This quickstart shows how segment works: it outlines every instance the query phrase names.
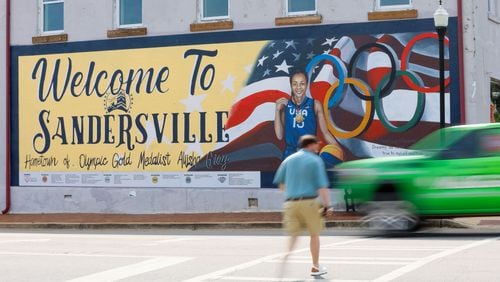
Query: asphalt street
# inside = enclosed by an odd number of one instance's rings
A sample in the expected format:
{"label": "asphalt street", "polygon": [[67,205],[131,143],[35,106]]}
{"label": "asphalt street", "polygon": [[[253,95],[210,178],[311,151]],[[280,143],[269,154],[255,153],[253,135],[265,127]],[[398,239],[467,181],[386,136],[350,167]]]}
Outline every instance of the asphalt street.
{"label": "asphalt street", "polygon": [[[278,230],[164,230],[160,229],[144,230],[22,230],[2,229],[0,233],[0,281],[93,281],[292,281],[315,281],[309,276],[310,262],[307,237],[302,237],[296,251],[284,265],[282,260],[287,238]],[[321,262],[330,271],[320,279],[327,281],[359,282],[364,281],[475,281],[500,281],[500,231],[490,231],[450,229],[425,230],[408,236],[375,236],[355,230],[329,229],[322,238]]]}

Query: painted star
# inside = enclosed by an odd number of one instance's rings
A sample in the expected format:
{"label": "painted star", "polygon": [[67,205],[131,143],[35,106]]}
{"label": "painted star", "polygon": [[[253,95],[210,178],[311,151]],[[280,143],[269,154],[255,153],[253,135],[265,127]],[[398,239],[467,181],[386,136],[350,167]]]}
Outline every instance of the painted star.
{"label": "painted star", "polygon": [[270,48],[274,48],[276,43],[273,41],[269,46]]}
{"label": "painted star", "polygon": [[286,60],[282,60],[284,61],[279,65],[275,65],[276,69],[276,72],[282,71],[288,74],[289,74],[289,69],[294,66],[288,65],[287,64]]}
{"label": "painted star", "polygon": [[327,49],[329,50],[326,50],[322,53],[325,54],[331,54],[329,53],[333,50],[331,49]]}
{"label": "painted star", "polygon": [[315,39],[313,38],[308,38],[307,40],[307,44],[313,46],[313,43]]}
{"label": "painted star", "polygon": [[[152,142],[157,142],[156,137],[154,122],[152,120],[148,120],[146,123],[145,128],[147,136],[146,142],[145,144],[146,150],[154,143]],[[165,136],[161,136],[163,142],[168,143],[168,141],[166,137]]]}
{"label": "painted star", "polygon": [[315,55],[313,51],[312,51],[308,53],[307,54],[306,59],[310,60],[310,59],[314,58]]}
{"label": "painted star", "polygon": [[316,65],[313,69],[313,73],[316,73],[317,69],[318,71],[319,65]]}
{"label": "painted star", "polygon": [[226,90],[230,90],[228,91],[234,92],[234,81],[235,79],[230,73],[224,81],[222,81],[223,87],[221,91],[221,93],[225,91]]}
{"label": "painted star", "polygon": [[245,65],[245,70],[247,73],[251,73],[253,68],[253,66],[254,65],[250,64],[246,66]]}
{"label": "painted star", "polygon": [[294,62],[297,61],[299,61],[301,56],[301,54],[299,53],[292,53],[292,54],[294,57]]}
{"label": "painted star", "polygon": [[263,75],[263,77],[271,75],[270,74],[271,70],[270,69],[266,69]]}
{"label": "painted star", "polygon": [[323,44],[322,42],[322,45],[329,45],[331,47],[334,42],[337,41],[338,41],[338,39],[334,37],[330,38],[326,38],[326,40]]}
{"label": "painted star", "polygon": [[185,111],[188,112],[198,111],[199,112],[203,112],[202,106],[201,104],[203,100],[207,97],[207,94],[200,94],[196,95],[188,95],[188,98],[181,100],[181,103],[185,105]]}
{"label": "painted star", "polygon": [[296,50],[296,45],[295,47],[296,42],[293,40],[289,41],[285,41],[286,45],[285,49],[289,48],[290,47],[291,47]]}
{"label": "painted star", "polygon": [[258,61],[258,66],[263,66],[264,62],[268,57],[269,56],[262,56]]}
{"label": "painted star", "polygon": [[280,56],[283,52],[284,51],[279,52],[281,51],[277,50],[276,53],[273,54],[273,59],[275,59]]}

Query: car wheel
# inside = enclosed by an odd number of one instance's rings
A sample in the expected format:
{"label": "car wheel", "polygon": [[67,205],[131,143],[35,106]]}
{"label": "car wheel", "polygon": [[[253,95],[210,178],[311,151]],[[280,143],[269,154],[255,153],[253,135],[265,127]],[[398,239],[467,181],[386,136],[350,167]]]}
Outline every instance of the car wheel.
{"label": "car wheel", "polygon": [[411,203],[404,201],[375,201],[368,204],[367,203],[366,210],[367,215],[362,219],[362,225],[370,230],[390,232],[393,231],[413,231],[419,226],[419,218],[415,213],[415,208]]}

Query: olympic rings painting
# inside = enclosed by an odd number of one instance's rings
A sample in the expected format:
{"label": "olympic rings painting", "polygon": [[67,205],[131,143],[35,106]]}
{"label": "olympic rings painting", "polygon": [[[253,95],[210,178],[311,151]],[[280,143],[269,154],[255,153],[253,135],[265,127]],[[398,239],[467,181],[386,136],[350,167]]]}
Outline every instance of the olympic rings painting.
{"label": "olympic rings painting", "polygon": [[338,85],[336,88],[336,94],[331,97],[328,101],[329,108],[333,107],[337,105],[341,102],[343,95],[345,94],[344,89],[344,82],[346,74],[346,69],[342,61],[337,57],[326,54],[322,54],[313,58],[306,68],[306,72],[308,75],[308,81],[311,81],[312,71],[323,59],[332,63],[333,63],[338,71],[339,81]]}
{"label": "olympic rings painting", "polygon": [[[357,48],[347,62],[343,61],[337,56],[333,54],[322,54],[313,58],[306,67],[306,72],[310,81],[316,68],[322,63],[332,64],[336,77],[335,82],[326,90],[323,102],[323,110],[326,116],[328,129],[333,136],[346,139],[360,136],[369,128],[376,115],[379,121],[388,132],[399,133],[407,131],[416,126],[424,114],[426,102],[426,94],[434,93],[439,91],[439,85],[426,85],[421,75],[428,76],[425,71],[430,72],[429,67],[423,67],[411,62],[412,53],[416,53],[415,57],[422,57],[422,50],[416,50],[416,45],[426,40],[430,44],[429,40],[436,39],[437,35],[432,32],[419,34],[409,39],[406,45],[398,48],[398,52],[392,45],[381,41],[367,43]],[[413,111],[408,120],[395,123],[388,118],[383,99],[402,89],[416,93],[415,108],[407,111]],[[349,130],[343,129],[333,117],[332,112],[339,108],[349,90],[364,104],[364,112],[359,123]],[[372,63],[374,71],[368,69],[370,55],[375,53],[381,66]],[[376,72],[378,80],[370,79],[371,72]],[[449,74],[445,81],[446,87],[451,83]],[[449,39],[446,38],[445,42],[449,47]],[[416,67],[421,74],[411,68]],[[427,82],[432,80],[426,77]]]}

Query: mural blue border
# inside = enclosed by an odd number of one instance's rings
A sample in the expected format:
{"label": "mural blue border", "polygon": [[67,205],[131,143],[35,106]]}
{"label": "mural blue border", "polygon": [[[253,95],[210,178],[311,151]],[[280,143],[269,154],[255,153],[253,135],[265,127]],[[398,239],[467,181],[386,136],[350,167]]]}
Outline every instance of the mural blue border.
{"label": "mural blue border", "polygon": [[[326,33],[337,33],[343,35],[355,35],[435,31],[433,19],[421,19],[390,21],[355,23],[277,28],[197,33],[177,35],[154,36],[75,42],[38,45],[11,46],[11,89],[12,93],[11,106],[11,186],[19,186],[19,144],[20,132],[18,121],[19,110],[18,93],[18,60],[20,56],[83,52],[161,47],[219,43],[225,43],[266,40],[276,40],[294,38],[320,37]],[[451,124],[459,124],[461,116],[460,107],[460,88],[458,30],[458,17],[449,18],[448,35],[450,39],[450,74],[451,78],[450,93],[458,93],[451,96],[450,106],[451,110]],[[274,173],[270,172],[261,172],[262,178],[262,187],[274,187],[272,181]]]}

